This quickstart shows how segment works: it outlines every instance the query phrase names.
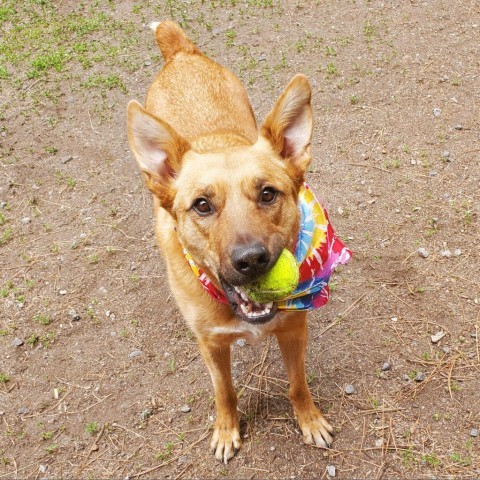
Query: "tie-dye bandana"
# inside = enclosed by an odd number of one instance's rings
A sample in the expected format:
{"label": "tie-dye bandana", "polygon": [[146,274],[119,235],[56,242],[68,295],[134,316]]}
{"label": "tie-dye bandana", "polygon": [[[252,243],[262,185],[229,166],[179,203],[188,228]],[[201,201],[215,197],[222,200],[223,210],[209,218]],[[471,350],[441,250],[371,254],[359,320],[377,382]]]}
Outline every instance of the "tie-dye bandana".
{"label": "tie-dye bandana", "polygon": [[[327,212],[320,204],[313,193],[306,184],[299,191],[298,206],[301,216],[300,231],[294,255],[299,265],[300,278],[296,289],[286,298],[277,302],[278,310],[311,310],[319,308],[326,304],[329,298],[329,279],[337,265],[347,263],[352,255],[351,251],[335,236],[333,228],[329,221]],[[194,273],[199,279],[203,286],[213,298],[225,304],[229,303],[224,292],[215,287],[208,277],[196,264],[188,252],[184,251],[187,259]]]}

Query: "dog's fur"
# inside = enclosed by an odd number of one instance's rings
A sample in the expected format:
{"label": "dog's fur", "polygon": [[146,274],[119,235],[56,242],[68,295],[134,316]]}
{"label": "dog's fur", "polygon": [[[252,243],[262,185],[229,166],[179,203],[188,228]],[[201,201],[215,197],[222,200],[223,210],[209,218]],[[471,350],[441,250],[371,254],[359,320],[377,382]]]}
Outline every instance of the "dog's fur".
{"label": "dog's fur", "polygon": [[256,318],[245,317],[236,307],[235,300],[230,306],[214,300],[204,289],[192,271],[183,252],[184,247],[217,287],[226,291],[250,282],[272,266],[284,248],[294,249],[299,227],[297,196],[311,159],[310,146],[312,128],[311,91],[307,77],[296,75],[279,98],[259,131],[244,87],[234,74],[206,57],[174,22],[165,21],[151,25],[166,63],[151,86],[144,107],[134,100],[128,104],[128,135],[131,148],[154,198],[157,239],[166,260],[171,289],[189,326],[195,334],[215,387],[216,419],[211,445],[217,459],[227,462],[241,446],[236,394],[232,383],[230,365],[230,344],[239,337],[255,342],[272,333],[277,338],[290,382],[290,397],[306,444],[330,446],[332,429],[313,403],[306,381],[304,359],[307,341],[306,313],[302,312],[275,313],[275,307]]}

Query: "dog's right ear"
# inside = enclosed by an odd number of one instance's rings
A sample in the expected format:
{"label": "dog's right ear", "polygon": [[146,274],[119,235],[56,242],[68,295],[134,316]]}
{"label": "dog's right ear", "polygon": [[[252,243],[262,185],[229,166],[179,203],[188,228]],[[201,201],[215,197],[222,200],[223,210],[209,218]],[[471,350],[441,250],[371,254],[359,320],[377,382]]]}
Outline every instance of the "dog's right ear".
{"label": "dog's right ear", "polygon": [[168,124],[148,113],[139,102],[131,100],[128,105],[127,112],[128,136],[131,149],[142,171],[145,175],[145,182],[150,191],[160,199],[162,207],[170,211],[173,203],[174,193],[172,186],[172,181],[177,175],[180,169],[182,157],[190,148],[189,143],[182,137]]}

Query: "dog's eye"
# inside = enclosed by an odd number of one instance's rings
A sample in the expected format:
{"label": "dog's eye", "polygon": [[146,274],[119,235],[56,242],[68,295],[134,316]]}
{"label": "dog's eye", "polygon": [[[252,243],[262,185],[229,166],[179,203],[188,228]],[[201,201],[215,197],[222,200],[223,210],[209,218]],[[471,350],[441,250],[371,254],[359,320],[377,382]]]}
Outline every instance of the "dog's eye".
{"label": "dog's eye", "polygon": [[214,211],[208,201],[204,198],[199,198],[193,203],[193,208],[199,215],[204,216],[208,215]]}
{"label": "dog's eye", "polygon": [[264,204],[270,204],[274,202],[277,197],[277,191],[271,187],[264,187],[261,193],[261,202]]}

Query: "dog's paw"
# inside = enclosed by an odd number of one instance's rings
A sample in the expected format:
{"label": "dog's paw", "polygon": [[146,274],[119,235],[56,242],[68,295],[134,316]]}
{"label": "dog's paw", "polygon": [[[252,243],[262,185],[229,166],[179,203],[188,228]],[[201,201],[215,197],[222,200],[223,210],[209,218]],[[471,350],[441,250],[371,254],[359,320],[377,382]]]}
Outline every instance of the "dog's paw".
{"label": "dog's paw", "polygon": [[217,460],[226,464],[235,454],[241,447],[241,441],[238,427],[227,427],[216,424],[214,430],[210,444],[210,448],[214,453]]}
{"label": "dog's paw", "polygon": [[304,443],[308,445],[316,445],[322,447],[329,448],[333,440],[332,436],[333,434],[333,427],[330,425],[316,408],[312,408],[312,409],[297,416],[300,427],[302,431]]}

